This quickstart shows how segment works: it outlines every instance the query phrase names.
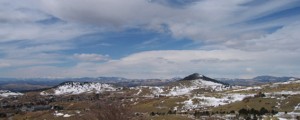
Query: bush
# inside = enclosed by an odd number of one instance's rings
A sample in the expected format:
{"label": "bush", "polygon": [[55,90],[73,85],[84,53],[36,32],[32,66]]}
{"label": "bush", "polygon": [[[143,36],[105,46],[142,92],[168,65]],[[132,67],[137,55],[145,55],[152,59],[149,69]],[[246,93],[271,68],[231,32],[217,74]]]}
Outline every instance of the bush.
{"label": "bush", "polygon": [[249,113],[249,111],[247,109],[243,108],[238,111],[240,115],[248,115]]}
{"label": "bush", "polygon": [[259,114],[259,111],[252,108],[249,112],[251,114],[255,115]]}
{"label": "bush", "polygon": [[269,111],[263,107],[260,109],[260,115],[266,115],[264,114],[269,113]]}
{"label": "bush", "polygon": [[270,112],[274,115],[278,113],[278,111],[274,110],[273,110]]}

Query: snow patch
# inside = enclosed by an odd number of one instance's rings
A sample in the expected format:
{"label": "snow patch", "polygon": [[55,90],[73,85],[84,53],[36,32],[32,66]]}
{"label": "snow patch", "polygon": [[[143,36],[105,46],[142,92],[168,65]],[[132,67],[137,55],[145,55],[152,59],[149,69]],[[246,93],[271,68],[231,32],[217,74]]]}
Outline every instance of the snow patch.
{"label": "snow patch", "polygon": [[273,83],[276,85],[278,85],[282,84],[284,84],[282,85],[287,84],[300,83],[300,80],[296,80],[295,78],[288,81],[284,82]]}
{"label": "snow patch", "polygon": [[254,90],[258,90],[263,89],[259,86],[255,86],[253,87],[247,87],[243,89],[239,89],[233,90],[234,92],[243,91]]}
{"label": "snow patch", "polygon": [[192,90],[204,88],[211,89],[213,91],[221,91],[229,89],[229,87],[227,87],[222,84],[209,81],[207,81],[200,79],[195,80],[190,81],[191,83],[191,85],[187,86],[180,84],[180,86],[176,86],[170,89],[169,95],[168,93],[167,96],[171,96],[188,95],[192,93],[190,93]]}
{"label": "snow patch", "polygon": [[57,117],[65,115],[62,113],[60,113],[56,111],[55,112],[53,115]]}
{"label": "snow patch", "polygon": [[[205,107],[213,106],[215,107],[221,105],[225,105],[234,102],[241,101],[245,98],[248,97],[252,97],[255,95],[253,94],[227,94],[221,97],[213,97],[199,96],[195,96],[186,101],[183,102],[184,106],[182,107],[185,109],[191,109]],[[193,100],[198,101],[197,103],[194,103]]]}
{"label": "snow patch", "polygon": [[53,115],[57,117],[62,117],[67,118],[72,116],[73,115],[61,113],[57,111],[55,111]]}
{"label": "snow patch", "polygon": [[294,111],[300,111],[300,102],[299,104],[295,106]]}
{"label": "snow patch", "polygon": [[22,93],[12,92],[8,90],[0,90],[0,97],[4,97],[13,96],[17,96],[24,95]]}
{"label": "snow patch", "polygon": [[279,91],[281,92],[277,92],[265,93],[266,96],[270,96],[279,95],[296,95],[300,94],[300,91]]}
{"label": "snow patch", "polygon": [[140,90],[134,95],[139,95],[142,91],[142,89],[138,89]]}
{"label": "snow patch", "polygon": [[146,91],[150,90],[149,91],[149,93],[145,93],[144,97],[148,97],[161,96],[175,96],[186,95],[190,95],[192,90],[199,89],[208,89],[212,91],[221,91],[229,89],[229,88],[222,84],[209,81],[207,81],[200,79],[196,79],[198,80],[192,80],[187,82],[192,82],[188,85],[184,85],[180,83],[178,84],[180,85],[174,86],[169,88],[165,87],[144,86],[133,87],[129,88],[133,90],[138,90],[138,92],[134,95],[139,95],[144,91],[143,89],[147,89],[149,90],[145,90]]}
{"label": "snow patch", "polygon": [[71,117],[73,115],[66,114],[64,115],[62,116],[64,117]]}
{"label": "snow patch", "polygon": [[[95,83],[87,83],[73,82],[71,83],[67,83],[63,85],[59,86],[58,87],[54,89],[54,95],[74,94],[89,93],[95,92],[96,93],[100,93],[106,91],[116,91],[119,89],[109,84]],[[43,95],[47,95],[52,94],[50,93],[43,91],[39,94]]]}

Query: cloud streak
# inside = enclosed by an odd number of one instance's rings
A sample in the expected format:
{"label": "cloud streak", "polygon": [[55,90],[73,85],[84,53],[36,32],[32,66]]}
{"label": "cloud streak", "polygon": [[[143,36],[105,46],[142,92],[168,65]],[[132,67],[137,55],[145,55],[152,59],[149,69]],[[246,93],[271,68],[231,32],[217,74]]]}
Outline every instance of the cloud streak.
{"label": "cloud streak", "polygon": [[74,54],[74,57],[79,60],[84,61],[95,62],[108,61],[110,59],[108,55],[93,54]]}
{"label": "cloud streak", "polygon": [[[60,77],[105,76],[120,76],[132,78],[165,78],[177,76],[182,76],[195,72],[199,72],[217,77],[238,77],[259,75],[263,74],[299,76],[299,62],[300,58],[299,54],[300,35],[296,32],[300,31],[299,13],[282,14],[294,9],[299,9],[299,0],[275,0],[271,1],[237,0],[226,1],[216,0],[193,0],[189,1],[181,0],[127,0],[126,2],[118,0],[91,0],[87,1],[75,0],[30,0],[25,2],[13,0],[2,0],[0,4],[0,68],[6,68],[0,71],[0,76],[17,77],[35,77],[56,76]],[[116,59],[109,53],[118,52],[110,39],[104,41],[100,36],[89,42],[89,35],[98,34],[103,37],[107,33],[122,33],[133,29],[144,32],[154,32],[170,36],[175,40],[187,39],[192,41],[197,47],[191,50],[170,50],[148,49],[148,51],[129,52]],[[153,39],[141,41],[138,49],[149,48],[154,45],[159,46],[161,39],[154,39],[160,36],[154,36]],[[104,53],[99,52],[99,48],[89,48],[86,44],[76,45],[80,37],[84,43],[94,44],[92,42],[111,49]],[[132,43],[130,34],[125,34],[125,43]]]}
{"label": "cloud streak", "polygon": [[[28,75],[38,77],[46,76],[67,77],[94,76],[92,77],[103,76],[121,76],[131,78],[168,78],[177,76],[182,77],[196,71],[214,77],[252,77],[259,74],[284,75],[296,75],[300,73],[296,70],[300,56],[293,56],[298,53],[290,53],[288,56],[285,52],[275,51],[254,52],[237,50],[213,50],[209,51],[199,50],[171,50],[167,51],[151,51],[136,53],[118,60],[110,60],[103,63],[87,62],[89,61],[79,63],[75,66],[69,67],[63,67],[43,66],[27,68],[22,68],[15,71],[11,71],[6,75],[17,76],[26,76]],[[18,74],[21,70],[23,74]],[[42,73],[35,71],[43,71]],[[275,52],[278,54],[271,54]],[[50,72],[43,72],[48,71]]]}
{"label": "cloud streak", "polygon": [[[46,0],[42,3],[50,13],[66,21],[74,21],[89,24],[97,25],[101,27],[105,26],[107,28],[115,27],[116,28],[137,27],[142,27],[148,29],[154,29],[162,32],[166,25],[168,30],[174,37],[182,38],[183,37],[187,37],[197,41],[218,42],[225,42],[228,40],[236,40],[234,41],[246,40],[259,37],[266,34],[265,29],[276,26],[282,25],[282,23],[273,23],[272,25],[250,24],[247,21],[255,20],[261,17],[265,17],[269,14],[287,9],[292,8],[297,1],[293,0],[282,1],[278,0],[274,1],[264,2],[255,6],[248,3],[256,1],[242,0],[225,1],[213,0],[192,1],[187,7],[180,9],[164,5],[170,1],[163,1],[159,4],[155,1],[150,2],[145,0],[129,0],[125,2],[121,2],[117,0],[112,0],[108,1],[102,0],[93,0],[87,3],[79,0],[72,0],[73,4],[70,5],[68,1],[55,0],[51,1]],[[257,28],[258,25],[262,28]]]}

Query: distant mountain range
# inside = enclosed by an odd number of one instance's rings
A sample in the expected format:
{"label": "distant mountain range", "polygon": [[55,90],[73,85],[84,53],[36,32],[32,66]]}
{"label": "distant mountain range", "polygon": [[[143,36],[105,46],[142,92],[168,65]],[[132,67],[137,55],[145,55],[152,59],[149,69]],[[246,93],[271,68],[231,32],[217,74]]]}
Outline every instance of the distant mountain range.
{"label": "distant mountain range", "polygon": [[278,77],[265,75],[263,76],[258,76],[251,79],[235,79],[221,78],[217,78],[217,80],[219,80],[223,82],[225,82],[231,85],[237,85],[246,86],[259,85],[269,83],[280,82],[284,82],[295,79],[299,79],[300,78],[292,77]]}
{"label": "distant mountain range", "polygon": [[180,80],[191,80],[200,79],[213,82],[218,83],[225,85],[240,85],[244,86],[259,85],[268,83],[273,82],[285,82],[291,79],[297,79],[299,78],[291,77],[285,77],[263,76],[258,76],[251,79],[236,79],[220,78],[216,79],[210,78],[206,76],[198,74],[199,73],[195,73],[183,78],[161,79],[130,79],[119,77],[100,77],[94,78],[90,77],[76,78],[0,78],[0,90],[8,90],[13,91],[24,92],[39,89],[45,89],[50,88],[54,86],[56,86],[64,82],[70,81],[79,82],[97,82],[117,85],[118,86],[130,87],[137,86],[162,86],[168,84],[168,83]]}
{"label": "distant mountain range", "polygon": [[53,87],[61,84],[62,83],[71,81],[74,82],[98,82],[102,83],[113,84],[119,86],[131,87],[136,86],[161,86],[173,81],[179,80],[181,78],[163,79],[130,79],[119,77],[99,77],[95,78],[89,77],[84,77],[82,78],[0,78],[0,90],[7,90],[19,92],[25,92],[38,89],[45,89]]}
{"label": "distant mountain range", "polygon": [[[196,92],[205,92],[220,91],[230,89],[229,85],[225,83],[219,81],[205,76],[197,73],[195,73],[188,76],[183,79],[175,80],[164,85],[156,86],[143,86],[127,87],[127,90],[133,90],[142,91],[137,93],[138,95],[143,94],[147,96],[173,96],[189,94]],[[42,90],[41,95],[64,95],[88,93],[100,93],[110,91],[120,91],[124,89],[126,87],[122,86],[118,86],[111,84],[96,82],[77,82],[67,81],[69,82],[64,82],[60,84],[49,89]]]}

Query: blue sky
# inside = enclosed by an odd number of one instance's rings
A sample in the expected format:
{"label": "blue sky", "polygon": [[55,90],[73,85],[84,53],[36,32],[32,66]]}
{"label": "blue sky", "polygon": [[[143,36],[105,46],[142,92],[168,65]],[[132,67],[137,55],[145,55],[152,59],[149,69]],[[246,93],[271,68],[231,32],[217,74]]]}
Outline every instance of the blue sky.
{"label": "blue sky", "polygon": [[249,78],[259,75],[292,76],[300,77],[300,53],[299,45],[300,35],[296,32],[300,30],[300,2],[296,0],[233,0],[229,1],[213,0],[127,0],[126,2],[118,0],[91,0],[87,2],[79,0],[28,0],[24,1],[10,0],[1,0],[0,8],[0,77],[16,77],[20,78],[43,77],[87,77],[110,76],[133,78],[164,78],[181,77],[196,72],[214,77]]}

